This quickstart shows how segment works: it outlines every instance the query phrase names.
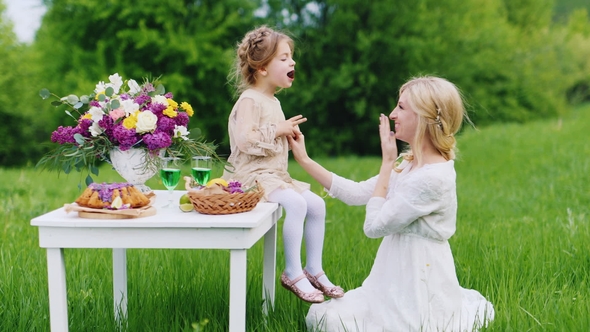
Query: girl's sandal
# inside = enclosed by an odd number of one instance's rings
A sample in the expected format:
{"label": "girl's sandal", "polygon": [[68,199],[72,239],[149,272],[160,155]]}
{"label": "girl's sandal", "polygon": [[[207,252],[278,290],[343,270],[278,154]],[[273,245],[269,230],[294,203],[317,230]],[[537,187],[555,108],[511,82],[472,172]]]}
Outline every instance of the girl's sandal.
{"label": "girl's sandal", "polygon": [[295,284],[306,276],[303,274],[293,280],[291,280],[286,276],[284,271],[280,279],[282,286],[293,293],[302,300],[307,302],[314,303],[320,303],[324,301],[324,295],[320,291],[316,289],[313,291],[308,293],[304,292],[297,287]]}
{"label": "girl's sandal", "polygon": [[318,279],[326,273],[323,271],[314,276],[305,270],[303,270],[305,275],[313,286],[319,290],[326,296],[332,298],[340,298],[344,296],[344,290],[339,286],[327,287],[320,283]]}

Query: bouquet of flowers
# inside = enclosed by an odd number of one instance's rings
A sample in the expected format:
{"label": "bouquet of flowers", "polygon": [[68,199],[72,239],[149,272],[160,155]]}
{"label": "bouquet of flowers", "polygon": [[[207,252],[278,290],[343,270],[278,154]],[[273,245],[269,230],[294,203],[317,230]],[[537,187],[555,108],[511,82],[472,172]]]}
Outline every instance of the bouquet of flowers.
{"label": "bouquet of flowers", "polygon": [[146,78],[141,85],[133,79],[125,80],[117,73],[109,76],[109,82],[100,81],[91,94],[81,96],[71,95],[60,97],[43,88],[40,92],[41,98],[46,99],[52,96],[58,99],[52,102],[53,106],[67,105],[66,114],[73,118],[75,125],[69,126],[60,126],[51,134],[51,141],[60,145],[42,157],[37,166],[53,170],[62,171],[67,174],[73,169],[79,171],[86,169],[94,174],[98,174],[96,162],[102,160],[110,161],[109,156],[110,151],[117,148],[123,151],[133,148],[145,149],[151,156],[155,157],[164,152],[170,156],[188,159],[195,154],[215,156],[215,146],[200,139],[189,138],[188,122],[194,113],[192,106],[186,102],[179,103],[173,99],[173,93],[165,91],[164,86],[156,79],[151,81]]}

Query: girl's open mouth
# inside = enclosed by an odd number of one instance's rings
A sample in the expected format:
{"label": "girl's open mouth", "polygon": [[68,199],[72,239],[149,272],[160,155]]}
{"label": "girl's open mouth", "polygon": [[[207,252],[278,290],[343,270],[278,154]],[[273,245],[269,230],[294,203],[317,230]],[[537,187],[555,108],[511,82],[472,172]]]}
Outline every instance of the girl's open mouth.
{"label": "girl's open mouth", "polygon": [[289,78],[294,79],[295,71],[295,70],[288,72],[287,75]]}

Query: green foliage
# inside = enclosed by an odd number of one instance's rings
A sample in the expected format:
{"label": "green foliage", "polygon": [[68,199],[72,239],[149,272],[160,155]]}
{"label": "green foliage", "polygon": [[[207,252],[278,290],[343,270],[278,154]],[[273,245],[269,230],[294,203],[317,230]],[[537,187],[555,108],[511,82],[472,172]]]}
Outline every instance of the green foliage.
{"label": "green foliage", "polygon": [[35,101],[31,102],[34,92],[29,90],[34,84],[34,71],[31,63],[32,55],[28,46],[18,43],[16,36],[12,31],[12,23],[4,19],[5,4],[0,0],[0,68],[2,68],[2,75],[0,75],[0,120],[0,137],[3,141],[0,145],[0,165],[12,166],[21,165],[27,161],[35,158],[40,153],[39,143],[45,139],[39,134],[42,124],[42,120],[35,115]]}
{"label": "green foliage", "polygon": [[227,131],[227,116],[232,105],[231,92],[225,83],[233,57],[233,47],[242,34],[252,26],[252,11],[257,5],[255,1],[202,1],[172,0],[164,2],[155,0],[132,3],[113,0],[106,1],[98,0],[79,1],[57,0],[51,2],[39,32],[35,47],[48,61],[44,68],[44,81],[50,90],[55,91],[57,85],[74,91],[90,87],[99,78],[118,71],[122,76],[139,77],[162,75],[164,84],[175,93],[176,98],[181,97],[195,107],[195,121],[190,124],[201,129],[203,135],[209,140],[219,141],[225,138]]}
{"label": "green foliage", "polygon": [[[588,251],[590,200],[588,185],[590,181],[590,147],[585,140],[590,120],[590,103],[559,119],[549,119],[522,124],[491,125],[478,131],[466,130],[458,138],[459,158],[456,162],[458,206],[457,231],[450,241],[459,282],[463,287],[478,290],[495,305],[496,319],[485,331],[590,331],[590,269]],[[228,331],[229,267],[229,252],[220,250],[127,249],[129,314],[125,331]],[[39,248],[37,228],[30,225],[31,219],[72,201],[80,194],[75,177],[59,178],[30,168],[16,169],[0,169],[0,254],[0,331],[22,332],[50,330],[45,250]],[[288,167],[294,178],[311,183],[313,191],[324,196],[327,207],[326,235],[324,245],[323,266],[330,279],[347,290],[357,288],[368,275],[381,239],[367,239],[361,228],[366,213],[364,206],[348,206],[337,200],[325,196],[320,185],[314,181],[294,162]],[[113,319],[112,251],[108,249],[65,249],[69,331],[121,331]],[[306,331],[304,317],[310,307],[276,283],[275,308],[268,317],[263,316],[261,308],[262,240],[248,252],[246,315],[246,331]],[[380,159],[376,157],[340,157],[316,158],[318,162],[340,175],[359,181],[379,173]],[[282,222],[278,222],[277,277],[284,267]],[[109,182],[121,179],[114,171],[103,166],[100,180]],[[155,189],[165,189],[156,177],[146,184]],[[213,178],[221,174],[219,169],[214,169]]]}
{"label": "green foliage", "polygon": [[[447,1],[425,0],[409,2],[372,1],[369,6],[360,0],[328,0],[315,2],[319,8],[311,21],[299,5],[281,9],[295,15],[299,20],[277,22],[302,33],[296,44],[299,48],[296,83],[293,87],[280,96],[284,109],[291,115],[302,113],[311,121],[301,126],[309,140],[314,142],[311,151],[331,155],[336,153],[377,154],[377,138],[366,134],[374,131],[379,112],[387,114],[396,105],[398,87],[412,76],[430,74],[444,77],[457,84],[464,94],[469,107],[470,116],[477,126],[484,126],[496,122],[527,122],[538,118],[555,117],[566,111],[568,101],[575,101],[570,95],[580,95],[586,91],[586,78],[590,76],[586,63],[590,56],[585,49],[590,38],[576,32],[576,46],[563,37],[575,30],[551,22],[553,1],[451,0]],[[580,32],[590,25],[577,15],[575,29]]]}
{"label": "green foliage", "polygon": [[466,0],[371,1],[357,0],[233,0],[223,1],[153,0],[124,2],[113,0],[45,0],[48,8],[33,46],[20,45],[4,23],[0,37],[0,65],[8,70],[0,80],[0,112],[6,121],[0,123],[0,136],[10,143],[0,147],[0,164],[21,163],[28,159],[37,160],[48,148],[38,143],[48,142],[51,131],[68,119],[39,100],[37,93],[41,88],[59,89],[80,93],[92,87],[99,78],[118,71],[122,76],[147,77],[162,75],[165,85],[194,107],[197,116],[191,125],[202,129],[204,137],[217,143],[221,155],[228,154],[227,117],[233,104],[234,92],[226,80],[234,59],[234,47],[247,31],[260,24],[267,24],[291,33],[296,41],[296,84],[278,94],[287,117],[302,113],[310,120],[302,126],[313,153],[379,155],[377,137],[373,137],[379,113],[388,114],[395,105],[399,86],[413,76],[429,74],[445,77],[458,85],[465,95],[471,118],[479,128],[494,123],[522,123],[537,119],[563,115],[570,105],[590,100],[590,24],[587,4],[569,0]]}

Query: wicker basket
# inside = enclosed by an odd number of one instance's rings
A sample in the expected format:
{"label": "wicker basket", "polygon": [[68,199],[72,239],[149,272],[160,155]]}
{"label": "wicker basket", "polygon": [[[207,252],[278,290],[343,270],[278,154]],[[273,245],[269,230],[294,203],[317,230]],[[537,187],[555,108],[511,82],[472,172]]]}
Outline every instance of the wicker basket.
{"label": "wicker basket", "polygon": [[207,195],[199,194],[189,191],[188,194],[191,201],[196,211],[203,214],[210,214],[214,215],[239,213],[249,211],[255,208],[257,204],[263,196],[263,190],[259,186],[245,193],[237,193],[231,194],[227,193],[219,194],[211,194]]}

